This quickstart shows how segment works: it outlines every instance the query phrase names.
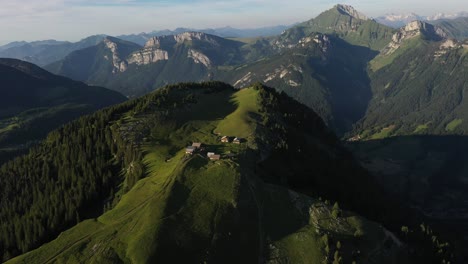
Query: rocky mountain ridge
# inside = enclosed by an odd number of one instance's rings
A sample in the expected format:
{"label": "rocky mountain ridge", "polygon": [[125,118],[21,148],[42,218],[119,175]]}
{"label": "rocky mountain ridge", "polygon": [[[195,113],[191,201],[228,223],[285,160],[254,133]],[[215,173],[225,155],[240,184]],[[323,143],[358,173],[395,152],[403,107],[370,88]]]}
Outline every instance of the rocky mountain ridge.
{"label": "rocky mountain ridge", "polygon": [[447,38],[447,33],[440,28],[432,25],[428,23],[420,21],[412,21],[401,28],[392,36],[392,40],[381,52],[382,55],[389,55],[395,52],[401,46],[404,41],[415,38],[421,36],[428,39],[435,41],[440,41]]}

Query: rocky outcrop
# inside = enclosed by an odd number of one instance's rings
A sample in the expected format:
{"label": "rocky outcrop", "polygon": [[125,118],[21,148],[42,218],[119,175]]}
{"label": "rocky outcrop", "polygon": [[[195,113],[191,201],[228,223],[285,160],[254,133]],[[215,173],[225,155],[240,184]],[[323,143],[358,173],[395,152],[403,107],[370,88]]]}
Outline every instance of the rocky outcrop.
{"label": "rocky outcrop", "polygon": [[329,37],[326,35],[321,34],[317,34],[315,35],[303,38],[300,40],[297,46],[304,47],[306,47],[310,42],[314,42],[315,43],[321,48],[322,52],[326,53],[329,49],[331,44]]}
{"label": "rocky outcrop", "polygon": [[[126,71],[127,67],[127,62],[124,60],[120,58],[118,47],[117,43],[113,42],[111,39],[106,37],[103,41],[103,42],[110,51],[112,54],[112,60],[113,68],[112,72],[113,74]],[[109,59],[107,56],[104,58]]]}
{"label": "rocky outcrop", "polygon": [[161,48],[163,49],[177,44],[181,44],[188,41],[192,41],[196,40],[206,42],[215,45],[219,45],[219,44],[215,37],[204,33],[198,32],[187,32],[176,35],[170,35],[153,37],[149,39],[145,45],[145,48]]}
{"label": "rocky outcrop", "polygon": [[[197,32],[186,32],[181,34],[175,35],[159,36],[150,38],[147,42],[142,50],[132,53],[127,60],[129,64],[145,65],[162,61],[169,60],[169,53],[168,51],[173,49],[175,45],[184,43],[188,41],[192,41],[197,40],[210,43],[210,44],[219,45],[215,38],[206,34]],[[188,58],[191,58],[195,63],[204,65],[208,68],[212,66],[211,60],[204,54],[193,49],[189,49],[188,54]]]}
{"label": "rocky outcrop", "polygon": [[299,77],[302,73],[303,75],[303,70],[300,66],[292,64],[288,65],[289,66],[280,65],[280,67],[275,69],[274,71],[266,74],[264,79],[263,82],[266,83],[276,79],[280,79],[284,81],[284,83],[290,86],[295,87],[302,85],[301,80],[297,80],[299,79],[293,77],[295,72],[299,73],[298,75]]}
{"label": "rocky outcrop", "polygon": [[462,44],[457,41],[453,39],[447,39],[439,46],[439,50],[435,52],[434,57],[438,58],[442,56],[443,55],[447,54],[450,50],[455,49],[462,48],[463,46]]}
{"label": "rocky outcrop", "polygon": [[211,67],[211,62],[209,58],[204,54],[200,52],[190,49],[188,52],[188,58],[194,59],[193,60],[194,62],[198,64],[202,64],[209,68]]}
{"label": "rocky outcrop", "polygon": [[159,36],[150,38],[146,43],[144,47],[144,49],[150,49],[148,48],[157,49],[166,49],[173,46],[178,43],[175,41],[175,36],[171,35],[166,35],[168,36]]}
{"label": "rocky outcrop", "polygon": [[158,62],[158,61],[162,61],[169,60],[169,53],[166,51],[161,49],[155,48],[144,48],[143,50],[132,53],[127,60],[129,64],[145,65]]}
{"label": "rocky outcrop", "polygon": [[212,36],[199,32],[186,32],[184,33],[173,36],[177,43],[183,43],[187,41],[199,40],[200,41],[207,42],[213,45],[219,46],[219,44],[216,39]]}
{"label": "rocky outcrop", "polygon": [[364,20],[368,20],[369,18],[363,14],[359,12],[353,7],[349,5],[345,5],[339,4],[334,7],[341,13],[350,16],[354,18]]}
{"label": "rocky outcrop", "polygon": [[392,37],[392,41],[382,51],[382,55],[389,55],[395,52],[397,49],[401,47],[402,43],[406,40],[421,36],[425,37],[426,39],[430,39],[435,41],[439,41],[447,38],[447,34],[440,28],[424,22],[420,21],[414,21],[409,23],[403,27],[396,33]]}

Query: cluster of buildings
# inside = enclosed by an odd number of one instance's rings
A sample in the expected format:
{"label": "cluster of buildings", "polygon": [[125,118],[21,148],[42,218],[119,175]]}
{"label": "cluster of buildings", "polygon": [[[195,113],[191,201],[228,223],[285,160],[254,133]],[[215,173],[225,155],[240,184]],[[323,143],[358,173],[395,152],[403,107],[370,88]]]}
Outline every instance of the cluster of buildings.
{"label": "cluster of buildings", "polygon": [[[205,153],[205,148],[204,148],[202,143],[198,142],[193,142],[191,146],[187,146],[185,152],[186,154],[191,155],[198,153],[203,154],[204,151]],[[227,143],[240,144],[245,141],[244,140],[244,139],[236,137],[223,136],[221,139],[222,144],[223,143]],[[214,152],[207,152],[206,157],[213,161],[216,161],[221,159],[221,155]],[[236,155],[231,153],[227,155],[228,158],[232,158]]]}
{"label": "cluster of buildings", "polygon": [[231,142],[235,144],[241,144],[244,140],[240,138],[236,137],[223,136],[221,139],[221,142],[224,143],[229,143]]}
{"label": "cluster of buildings", "polygon": [[[196,153],[200,153],[204,151],[204,149],[202,145],[202,143],[196,142],[195,142],[190,146],[186,147],[186,154],[192,155]],[[219,160],[221,159],[221,155],[213,152],[208,152],[207,155],[208,158],[213,161]]]}

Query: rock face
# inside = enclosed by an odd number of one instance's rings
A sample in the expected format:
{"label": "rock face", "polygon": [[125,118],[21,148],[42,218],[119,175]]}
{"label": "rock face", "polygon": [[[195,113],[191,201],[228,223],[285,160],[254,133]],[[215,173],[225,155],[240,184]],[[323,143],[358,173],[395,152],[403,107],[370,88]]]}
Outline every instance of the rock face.
{"label": "rock face", "polygon": [[215,45],[219,46],[219,44],[214,37],[200,32],[186,32],[176,35],[170,35],[153,37],[145,44],[145,48],[163,48],[168,46],[172,46],[176,44],[181,44],[188,41],[192,41],[196,40],[206,42]]}
{"label": "rock face", "polygon": [[[175,45],[184,43],[190,41],[197,40],[210,43],[210,44],[219,45],[214,38],[211,37],[206,34],[197,32],[186,32],[181,34],[164,36],[153,37],[149,39],[142,50],[132,53],[127,60],[129,65],[130,64],[144,65],[158,62],[159,61],[168,61],[170,56],[168,50],[172,50]],[[204,65],[208,68],[212,66],[211,60],[204,54],[193,49],[189,49],[187,57],[192,59],[195,63]]]}
{"label": "rock face", "polygon": [[344,5],[340,4],[335,6],[338,11],[343,14],[348,15],[357,19],[366,20],[370,19],[369,18],[363,14],[359,12],[353,7],[349,5]]}
{"label": "rock face", "polygon": [[213,45],[219,46],[219,43],[212,37],[204,33],[198,32],[187,32],[177,35],[175,35],[174,38],[178,44],[183,43],[187,41],[199,40],[200,41],[207,42]]}
{"label": "rock face", "polygon": [[[118,72],[122,72],[126,71],[127,67],[127,62],[120,58],[118,47],[118,45],[110,39],[106,37],[103,41],[107,48],[111,51],[112,55],[112,59],[113,69],[112,73],[114,74]],[[104,58],[108,59],[107,57]]]}
{"label": "rock face", "polygon": [[146,65],[147,64],[155,63],[159,61],[169,60],[169,53],[166,51],[161,49],[145,48],[144,49],[131,54],[128,59],[128,64]]}
{"label": "rock face", "polygon": [[313,42],[317,43],[320,47],[322,47],[325,52],[330,45],[330,41],[328,36],[326,35],[321,34],[317,34],[308,37],[302,38],[299,42],[297,46],[305,47],[308,43]]}
{"label": "rock face", "polygon": [[188,53],[188,58],[194,59],[193,60],[194,62],[198,64],[202,64],[209,68],[211,67],[211,62],[209,58],[207,56],[200,52],[190,49]]}
{"label": "rock face", "polygon": [[447,34],[440,28],[439,28],[427,23],[419,21],[414,21],[409,23],[392,36],[392,42],[386,47],[382,51],[382,55],[389,55],[395,52],[402,45],[403,41],[414,38],[420,36],[434,40],[439,41],[447,38]]}

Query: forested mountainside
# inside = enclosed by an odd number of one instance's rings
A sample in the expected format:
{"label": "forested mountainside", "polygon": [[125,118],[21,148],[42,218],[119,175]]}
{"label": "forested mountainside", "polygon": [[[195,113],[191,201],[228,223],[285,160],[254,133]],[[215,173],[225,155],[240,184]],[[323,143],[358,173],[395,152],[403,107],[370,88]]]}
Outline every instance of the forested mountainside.
{"label": "forested mountainside", "polygon": [[420,134],[427,135],[466,134],[468,126],[464,121],[468,105],[464,97],[464,91],[466,87],[466,79],[464,71],[467,63],[466,58],[466,43],[446,38],[441,31],[437,32],[430,25],[420,22],[416,22],[406,27],[413,30],[402,30],[403,34],[399,40],[390,44],[385,51],[370,62],[372,71],[370,75],[373,97],[364,118],[358,124],[355,131],[362,138],[380,138],[392,135],[405,135]]}
{"label": "forested mountainside", "polygon": [[431,22],[432,24],[436,25],[441,28],[447,33],[449,37],[462,41],[468,38],[468,17],[458,17],[460,18],[452,19],[444,19],[438,20]]}
{"label": "forested mountainside", "polygon": [[[116,263],[174,261],[256,262],[281,260],[295,262],[327,260],[390,263],[409,263],[434,258],[430,250],[417,250],[418,254],[408,254],[408,249],[430,246],[418,231],[411,231],[409,244],[404,244],[393,234],[379,224],[342,209],[340,205],[360,212],[372,218],[385,220],[389,226],[400,226],[402,221],[412,224],[408,214],[394,206],[363,168],[359,166],[315,113],[286,96],[260,85],[240,90],[217,82],[201,84],[182,84],[168,87],[143,97],[83,117],[51,133],[43,143],[25,155],[0,167],[2,221],[0,243],[4,260],[37,247],[48,241],[53,241],[17,258],[12,259],[12,263],[29,263],[49,261]],[[186,146],[199,141],[203,147],[194,154],[187,154]],[[239,137],[241,143],[221,143],[222,136]],[[436,249],[449,254],[450,248],[443,244],[437,244]],[[208,152],[221,155],[216,158],[207,158]],[[244,254],[233,254],[233,248],[241,250]],[[78,224],[57,237],[61,231]],[[443,254],[436,258],[450,258]]]}
{"label": "forested mountainside", "polygon": [[0,59],[0,157],[1,162],[18,152],[24,151],[32,144],[46,136],[48,132],[82,115],[88,114],[107,106],[123,102],[127,98],[116,92],[104,88],[90,86],[62,77],[54,75],[30,63],[12,59]]}

